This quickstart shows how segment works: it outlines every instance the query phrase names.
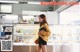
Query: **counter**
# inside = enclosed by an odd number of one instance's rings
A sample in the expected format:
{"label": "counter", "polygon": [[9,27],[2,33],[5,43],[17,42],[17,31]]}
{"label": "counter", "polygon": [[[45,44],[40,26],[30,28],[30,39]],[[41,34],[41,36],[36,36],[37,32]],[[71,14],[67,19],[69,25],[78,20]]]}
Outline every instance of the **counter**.
{"label": "counter", "polygon": [[[0,50],[0,52],[36,52],[36,45],[35,44],[25,44],[25,43],[13,43],[14,45],[13,45],[13,51],[2,51]],[[47,45],[47,50],[48,52],[53,52],[53,45]],[[0,48],[0,49],[2,49]],[[1,46],[1,45],[0,45]]]}
{"label": "counter", "polygon": [[[34,43],[27,44],[25,43],[12,43],[14,44],[13,51],[14,52],[36,52],[36,48],[38,46]],[[48,43],[47,47],[47,51],[49,52],[53,52],[53,44]]]}
{"label": "counter", "polygon": [[[49,44],[47,46],[47,51],[50,52],[80,52],[80,43],[54,43],[53,45]],[[31,44],[19,43],[12,43],[14,44],[13,47],[13,51],[10,52],[36,52],[36,45],[35,44]]]}

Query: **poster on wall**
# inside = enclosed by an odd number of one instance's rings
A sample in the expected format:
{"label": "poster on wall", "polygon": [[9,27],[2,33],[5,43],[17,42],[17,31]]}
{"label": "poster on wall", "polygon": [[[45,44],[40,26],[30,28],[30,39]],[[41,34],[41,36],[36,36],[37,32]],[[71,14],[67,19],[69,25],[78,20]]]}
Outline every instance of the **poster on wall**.
{"label": "poster on wall", "polygon": [[12,51],[13,45],[12,44],[13,40],[12,42],[13,29],[13,26],[2,26],[0,27],[2,30],[0,32],[0,38],[1,48],[0,46],[1,50],[2,51]]}
{"label": "poster on wall", "polygon": [[11,15],[12,11],[12,5],[1,5],[1,13],[7,14],[6,13],[8,14],[9,12]]}
{"label": "poster on wall", "polygon": [[12,51],[13,47],[12,45],[12,41],[10,40],[1,40],[1,51]]}
{"label": "poster on wall", "polygon": [[0,31],[0,40],[12,40],[13,28],[12,26],[1,26],[0,29],[1,27],[2,31]]}

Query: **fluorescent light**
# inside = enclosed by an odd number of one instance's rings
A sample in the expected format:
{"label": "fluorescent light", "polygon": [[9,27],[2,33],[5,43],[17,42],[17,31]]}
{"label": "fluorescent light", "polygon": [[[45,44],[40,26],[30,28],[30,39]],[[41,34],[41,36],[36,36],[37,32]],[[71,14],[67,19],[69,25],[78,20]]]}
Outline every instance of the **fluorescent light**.
{"label": "fluorescent light", "polygon": [[20,3],[17,1],[0,1],[2,3]]}
{"label": "fluorescent light", "polygon": [[[0,1],[0,3],[20,3],[17,1]],[[29,4],[42,4],[39,2],[26,2]]]}
{"label": "fluorescent light", "polygon": [[42,4],[39,2],[26,2],[29,4]]}

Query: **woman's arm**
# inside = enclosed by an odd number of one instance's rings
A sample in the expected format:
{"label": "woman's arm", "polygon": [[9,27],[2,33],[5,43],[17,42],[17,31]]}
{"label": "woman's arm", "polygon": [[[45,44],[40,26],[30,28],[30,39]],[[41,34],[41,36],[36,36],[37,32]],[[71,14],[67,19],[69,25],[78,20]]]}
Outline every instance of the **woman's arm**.
{"label": "woman's arm", "polygon": [[42,30],[39,32],[39,34],[45,36],[49,36],[51,32],[50,31],[49,26],[46,24],[44,24],[43,27],[46,28],[46,31]]}

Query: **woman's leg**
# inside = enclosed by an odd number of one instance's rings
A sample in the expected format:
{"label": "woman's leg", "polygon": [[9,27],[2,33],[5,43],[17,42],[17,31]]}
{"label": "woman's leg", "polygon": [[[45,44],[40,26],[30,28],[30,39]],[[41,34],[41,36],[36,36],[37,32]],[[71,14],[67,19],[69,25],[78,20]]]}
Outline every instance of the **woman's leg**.
{"label": "woman's leg", "polygon": [[35,51],[36,52],[38,52],[38,44],[36,44]]}
{"label": "woman's leg", "polygon": [[43,52],[47,52],[47,50],[46,45],[41,45],[42,51]]}
{"label": "woman's leg", "polygon": [[38,46],[38,52],[41,52],[42,50],[39,44]]}

